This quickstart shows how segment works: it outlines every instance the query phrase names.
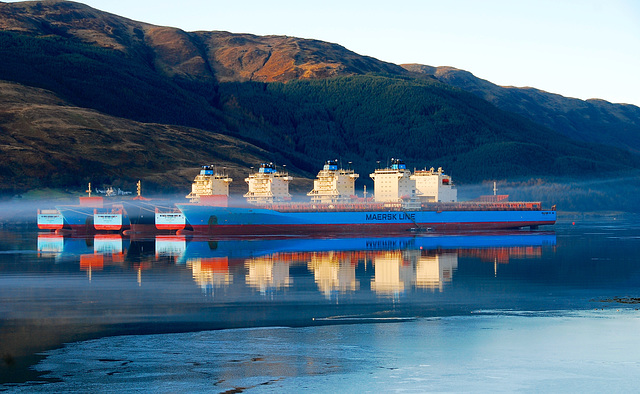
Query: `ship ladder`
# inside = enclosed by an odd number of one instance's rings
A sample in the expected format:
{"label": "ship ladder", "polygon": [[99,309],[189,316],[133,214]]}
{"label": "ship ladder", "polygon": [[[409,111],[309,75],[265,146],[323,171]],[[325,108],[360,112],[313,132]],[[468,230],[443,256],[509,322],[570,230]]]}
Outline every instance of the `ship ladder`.
{"label": "ship ladder", "polygon": [[414,232],[418,232],[433,231],[433,229],[429,228],[425,228],[419,225],[411,216],[407,211],[403,210],[402,212],[406,214],[404,215],[411,220],[414,224],[415,226],[414,228],[410,228],[408,231]]}

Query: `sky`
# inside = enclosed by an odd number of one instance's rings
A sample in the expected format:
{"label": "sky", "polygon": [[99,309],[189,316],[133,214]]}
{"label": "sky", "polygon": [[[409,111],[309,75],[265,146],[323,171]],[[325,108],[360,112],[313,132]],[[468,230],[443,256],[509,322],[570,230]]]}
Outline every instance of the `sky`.
{"label": "sky", "polygon": [[86,5],[136,20],[159,25],[176,27],[188,31],[215,30],[262,35],[285,35],[337,43],[359,54],[398,64],[417,63],[435,66],[451,66],[471,72],[476,76],[504,86],[533,87],[565,96],[583,99],[598,98],[617,103],[627,103],[640,106],[640,1],[636,0],[445,0],[366,1],[332,0],[315,1],[265,0],[83,0]]}

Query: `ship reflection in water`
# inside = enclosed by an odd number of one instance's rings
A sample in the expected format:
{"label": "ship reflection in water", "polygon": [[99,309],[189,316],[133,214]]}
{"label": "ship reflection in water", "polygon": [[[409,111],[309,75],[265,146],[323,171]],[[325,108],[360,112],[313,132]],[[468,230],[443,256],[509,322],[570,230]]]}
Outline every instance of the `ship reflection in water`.
{"label": "ship reflection in water", "polygon": [[262,296],[309,291],[308,278],[311,274],[317,291],[328,301],[346,294],[361,292],[373,294],[380,298],[397,298],[408,292],[426,291],[443,292],[454,279],[460,258],[473,258],[492,264],[494,276],[498,276],[498,265],[509,263],[510,258],[527,259],[540,259],[545,248],[552,251],[557,239],[553,232],[503,232],[499,233],[475,233],[463,235],[424,235],[412,237],[315,239],[311,238],[206,239],[181,236],[157,236],[151,239],[128,239],[116,234],[97,235],[93,238],[66,238],[62,235],[38,234],[38,251],[40,257],[53,257],[58,263],[78,261],[80,271],[86,272],[88,279],[93,281],[95,272],[105,272],[105,266],[135,271],[138,285],[144,286],[144,270],[152,270],[157,266],[190,270],[194,281],[206,295],[215,296],[228,288],[258,294]]}
{"label": "ship reflection in water", "polygon": [[356,278],[356,267],[359,261],[364,257],[362,253],[353,252],[355,253],[335,252],[334,251],[322,253],[313,253],[309,258],[307,264],[307,269],[314,274],[314,279],[320,292],[322,292],[327,299],[331,299],[332,294],[341,293],[352,292],[359,289],[359,282]]}

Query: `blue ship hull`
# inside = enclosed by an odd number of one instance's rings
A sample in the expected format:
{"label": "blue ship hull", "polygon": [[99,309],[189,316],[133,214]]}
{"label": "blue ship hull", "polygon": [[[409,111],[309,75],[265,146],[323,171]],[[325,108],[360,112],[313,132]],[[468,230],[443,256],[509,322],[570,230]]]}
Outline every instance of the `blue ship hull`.
{"label": "blue ship hull", "polygon": [[61,205],[55,207],[63,215],[63,228],[81,234],[92,234],[97,231],[94,225],[94,212],[96,209],[98,213],[108,213],[114,206],[122,206],[124,209],[122,219],[122,226],[121,230],[125,231],[130,228],[132,232],[147,233],[153,233],[160,232],[156,229],[155,220],[155,212],[157,206],[166,209],[171,208],[172,203],[160,200],[133,200],[118,200],[106,201],[103,205],[98,207],[83,205]]}
{"label": "blue ship hull", "polygon": [[284,212],[256,207],[221,207],[192,204],[177,204],[196,233],[214,235],[258,235],[304,233],[388,233],[420,230],[447,231],[509,229],[555,224],[557,213],[553,210],[474,210],[424,211],[360,211]]}
{"label": "blue ship hull", "polygon": [[[63,216],[64,224],[63,228],[70,229],[79,234],[92,234],[96,232],[94,225],[94,211],[102,212],[106,212],[106,208],[99,208],[75,205],[67,205],[63,206],[56,206],[56,210],[57,208]],[[129,215],[124,214],[122,220],[123,228],[128,228],[130,225]]]}

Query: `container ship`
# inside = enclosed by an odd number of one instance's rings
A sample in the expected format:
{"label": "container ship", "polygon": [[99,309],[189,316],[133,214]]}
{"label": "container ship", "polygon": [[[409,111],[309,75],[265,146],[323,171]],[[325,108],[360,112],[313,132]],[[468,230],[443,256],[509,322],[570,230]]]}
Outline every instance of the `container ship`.
{"label": "container ship", "polygon": [[337,160],[327,161],[314,182],[314,189],[308,193],[311,201],[302,203],[293,202],[287,186],[292,179],[285,171],[278,171],[272,163],[262,164],[257,171],[245,179],[249,189],[242,203],[230,203],[228,191],[229,178],[205,169],[198,175],[212,184],[207,195],[199,195],[194,189],[190,195],[191,203],[177,204],[194,233],[219,236],[291,234],[366,233],[421,232],[513,229],[525,227],[536,228],[541,225],[553,225],[556,220],[556,208],[542,209],[540,202],[510,202],[506,196],[493,195],[471,202],[458,202],[456,188],[450,176],[445,174],[442,168],[418,170],[412,173],[401,159],[392,159],[389,167],[375,170],[370,176],[374,182],[374,194],[367,199],[366,188],[362,198],[355,196],[355,181],[360,176],[351,169],[338,168]]}
{"label": "container ship", "polygon": [[186,221],[182,213],[166,202],[161,200],[151,200],[141,196],[141,184],[138,180],[137,189],[137,197],[127,198],[107,191],[106,196],[92,196],[92,189],[90,183],[87,190],[88,195],[79,197],[79,203],[74,205],[59,205],[52,209],[38,210],[37,220],[38,228],[44,230],[51,230],[58,233],[91,234],[103,232],[132,233],[155,233],[179,230],[185,228]]}
{"label": "container ship", "polygon": [[57,206],[53,209],[38,210],[37,221],[39,229],[52,230],[62,233],[62,232],[73,231],[82,234],[91,234],[97,231],[119,231],[128,229],[130,226],[129,215],[124,211],[123,201],[118,198],[95,196],[91,196],[92,190],[90,183],[87,190],[88,195],[80,197],[78,204],[72,205],[61,205]]}

